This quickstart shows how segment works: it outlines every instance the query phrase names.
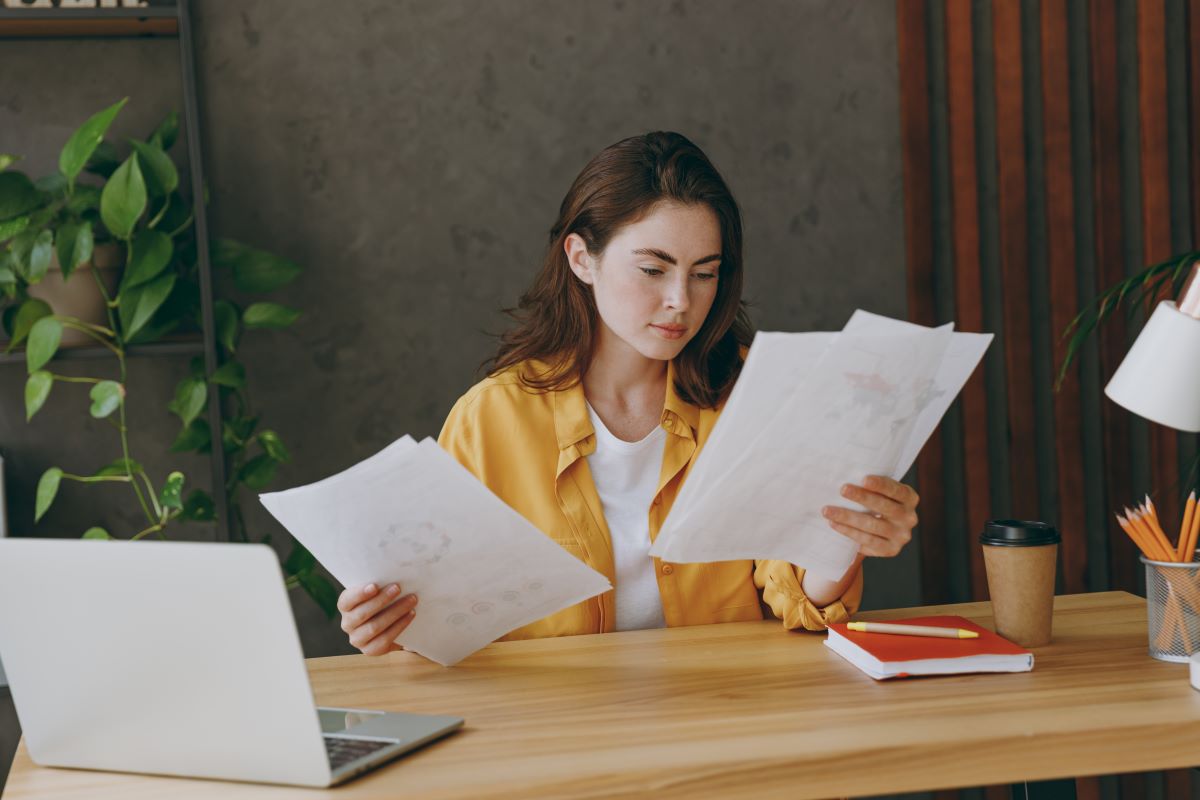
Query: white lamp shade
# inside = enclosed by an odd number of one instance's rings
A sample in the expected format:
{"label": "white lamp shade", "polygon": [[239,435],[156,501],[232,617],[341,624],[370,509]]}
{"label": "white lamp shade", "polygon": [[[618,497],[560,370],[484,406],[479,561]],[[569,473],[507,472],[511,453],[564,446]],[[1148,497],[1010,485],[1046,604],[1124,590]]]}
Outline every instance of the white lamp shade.
{"label": "white lamp shade", "polygon": [[1160,302],[1106,388],[1105,394],[1119,405],[1144,418],[1175,429],[1191,432],[1200,432],[1200,320],[1179,311],[1173,301]]}

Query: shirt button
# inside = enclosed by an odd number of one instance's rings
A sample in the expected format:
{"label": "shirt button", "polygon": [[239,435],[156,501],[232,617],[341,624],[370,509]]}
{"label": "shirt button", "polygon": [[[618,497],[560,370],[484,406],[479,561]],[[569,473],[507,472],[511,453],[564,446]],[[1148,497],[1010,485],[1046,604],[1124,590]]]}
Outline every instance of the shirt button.
{"label": "shirt button", "polygon": [[661,570],[664,575],[671,575],[674,571],[673,565],[667,563],[663,563],[661,569]]}

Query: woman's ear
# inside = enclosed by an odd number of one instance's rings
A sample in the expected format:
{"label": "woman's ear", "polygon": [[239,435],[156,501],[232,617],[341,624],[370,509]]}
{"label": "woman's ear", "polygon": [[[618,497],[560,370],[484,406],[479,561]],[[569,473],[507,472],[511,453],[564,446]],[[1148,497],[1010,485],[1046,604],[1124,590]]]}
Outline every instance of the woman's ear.
{"label": "woman's ear", "polygon": [[590,285],[594,283],[594,276],[595,260],[588,251],[586,243],[580,235],[572,232],[564,241],[564,249],[568,263],[573,273],[584,283]]}

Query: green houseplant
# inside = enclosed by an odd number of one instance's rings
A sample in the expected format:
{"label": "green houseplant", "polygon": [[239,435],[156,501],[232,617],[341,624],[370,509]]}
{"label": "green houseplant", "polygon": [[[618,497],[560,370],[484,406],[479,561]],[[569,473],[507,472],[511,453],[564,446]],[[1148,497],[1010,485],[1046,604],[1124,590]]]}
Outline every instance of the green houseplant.
{"label": "green houseplant", "polygon": [[[130,346],[154,342],[176,331],[196,331],[200,325],[200,288],[192,208],[180,191],[178,171],[168,153],[178,136],[178,116],[171,112],[145,140],[129,139],[125,155],[104,137],[128,97],[90,117],[61,149],[58,172],[35,180],[13,168],[19,158],[0,154],[0,322],[9,337],[8,351],[23,345],[28,374],[25,389],[26,417],[32,421],[57,383],[87,385],[91,416],[109,422],[115,430],[120,454],[98,470],[79,473],[52,466],[40,477],[35,495],[35,522],[53,503],[62,481],[126,483],[145,520],[141,529],[127,532],[127,539],[160,536],[177,521],[211,522],[215,517],[213,496],[201,489],[184,492],[185,475],[174,469],[157,482],[130,451],[126,410],[126,358]],[[213,304],[219,366],[208,375],[202,358],[193,358],[189,375],[180,382],[166,408],[180,418],[181,430],[170,451],[210,453],[213,434],[222,436],[228,481],[213,490],[227,493],[232,540],[251,541],[238,500],[242,487],[257,491],[271,483],[278,465],[290,457],[277,433],[262,427],[246,393],[246,368],[237,358],[241,336],[249,330],[290,326],[300,312],[272,302],[258,301],[242,307],[226,297]],[[236,242],[221,239],[212,243],[213,267],[224,271],[240,294],[261,295],[286,286],[301,270],[290,261]],[[94,280],[104,303],[104,319],[90,321],[58,312],[31,292],[47,275],[55,255],[64,281]],[[111,352],[116,369],[106,376],[68,376],[53,372],[50,362],[62,344],[63,331],[73,331]],[[332,617],[337,593],[306,550],[294,541],[284,565],[289,586],[304,589]],[[123,254],[124,271],[114,292],[105,286],[96,269],[85,269],[98,245],[115,242]],[[222,430],[214,433],[205,418],[210,383],[220,387]],[[95,525],[83,533],[84,538],[117,538]]]}

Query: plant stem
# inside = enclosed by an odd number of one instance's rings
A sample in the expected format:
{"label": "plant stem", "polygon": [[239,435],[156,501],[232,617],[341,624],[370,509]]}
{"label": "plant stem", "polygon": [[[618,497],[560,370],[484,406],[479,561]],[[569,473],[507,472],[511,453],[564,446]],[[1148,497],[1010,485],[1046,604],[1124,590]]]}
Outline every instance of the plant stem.
{"label": "plant stem", "polygon": [[[142,492],[134,478],[129,451],[126,421],[125,394],[122,391],[119,403],[120,426],[119,430],[123,456],[127,476],[148,521],[153,523],[155,518],[151,513]],[[126,383],[126,363],[123,349],[119,348],[117,353],[120,373],[120,382],[123,388]]]}
{"label": "plant stem", "polygon": [[[108,308],[111,309],[112,299],[108,294],[100,277],[96,268],[90,270],[97,285],[98,289]],[[111,318],[111,310],[110,312],[110,324],[115,332],[116,327]],[[129,262],[129,258],[127,253],[126,268],[128,270]]]}
{"label": "plant stem", "polygon": [[115,354],[119,354],[117,348],[106,338],[90,328],[77,325],[65,319],[60,318],[60,320],[65,327],[77,330],[89,336]]}
{"label": "plant stem", "polygon": [[52,378],[57,381],[72,383],[85,383],[96,384],[101,383],[103,379],[83,377],[65,376],[56,374],[52,374]]}
{"label": "plant stem", "polygon": [[139,532],[132,537],[131,537],[130,541],[135,541],[141,539],[150,534],[153,533],[161,532],[165,526],[165,522],[161,521]]}
{"label": "plant stem", "polygon": [[111,338],[115,337],[114,331],[99,325],[93,324],[77,318],[66,315],[60,315],[56,314],[55,317],[59,321],[76,329],[86,332],[90,330]]}
{"label": "plant stem", "polygon": [[154,488],[150,480],[143,470],[138,473],[146,485],[147,493],[153,505],[155,513],[161,521],[163,515],[163,511],[157,499]]}
{"label": "plant stem", "polygon": [[110,476],[80,476],[64,472],[61,477],[63,478],[84,483],[111,482],[129,482],[131,479],[127,476],[114,475]]}

